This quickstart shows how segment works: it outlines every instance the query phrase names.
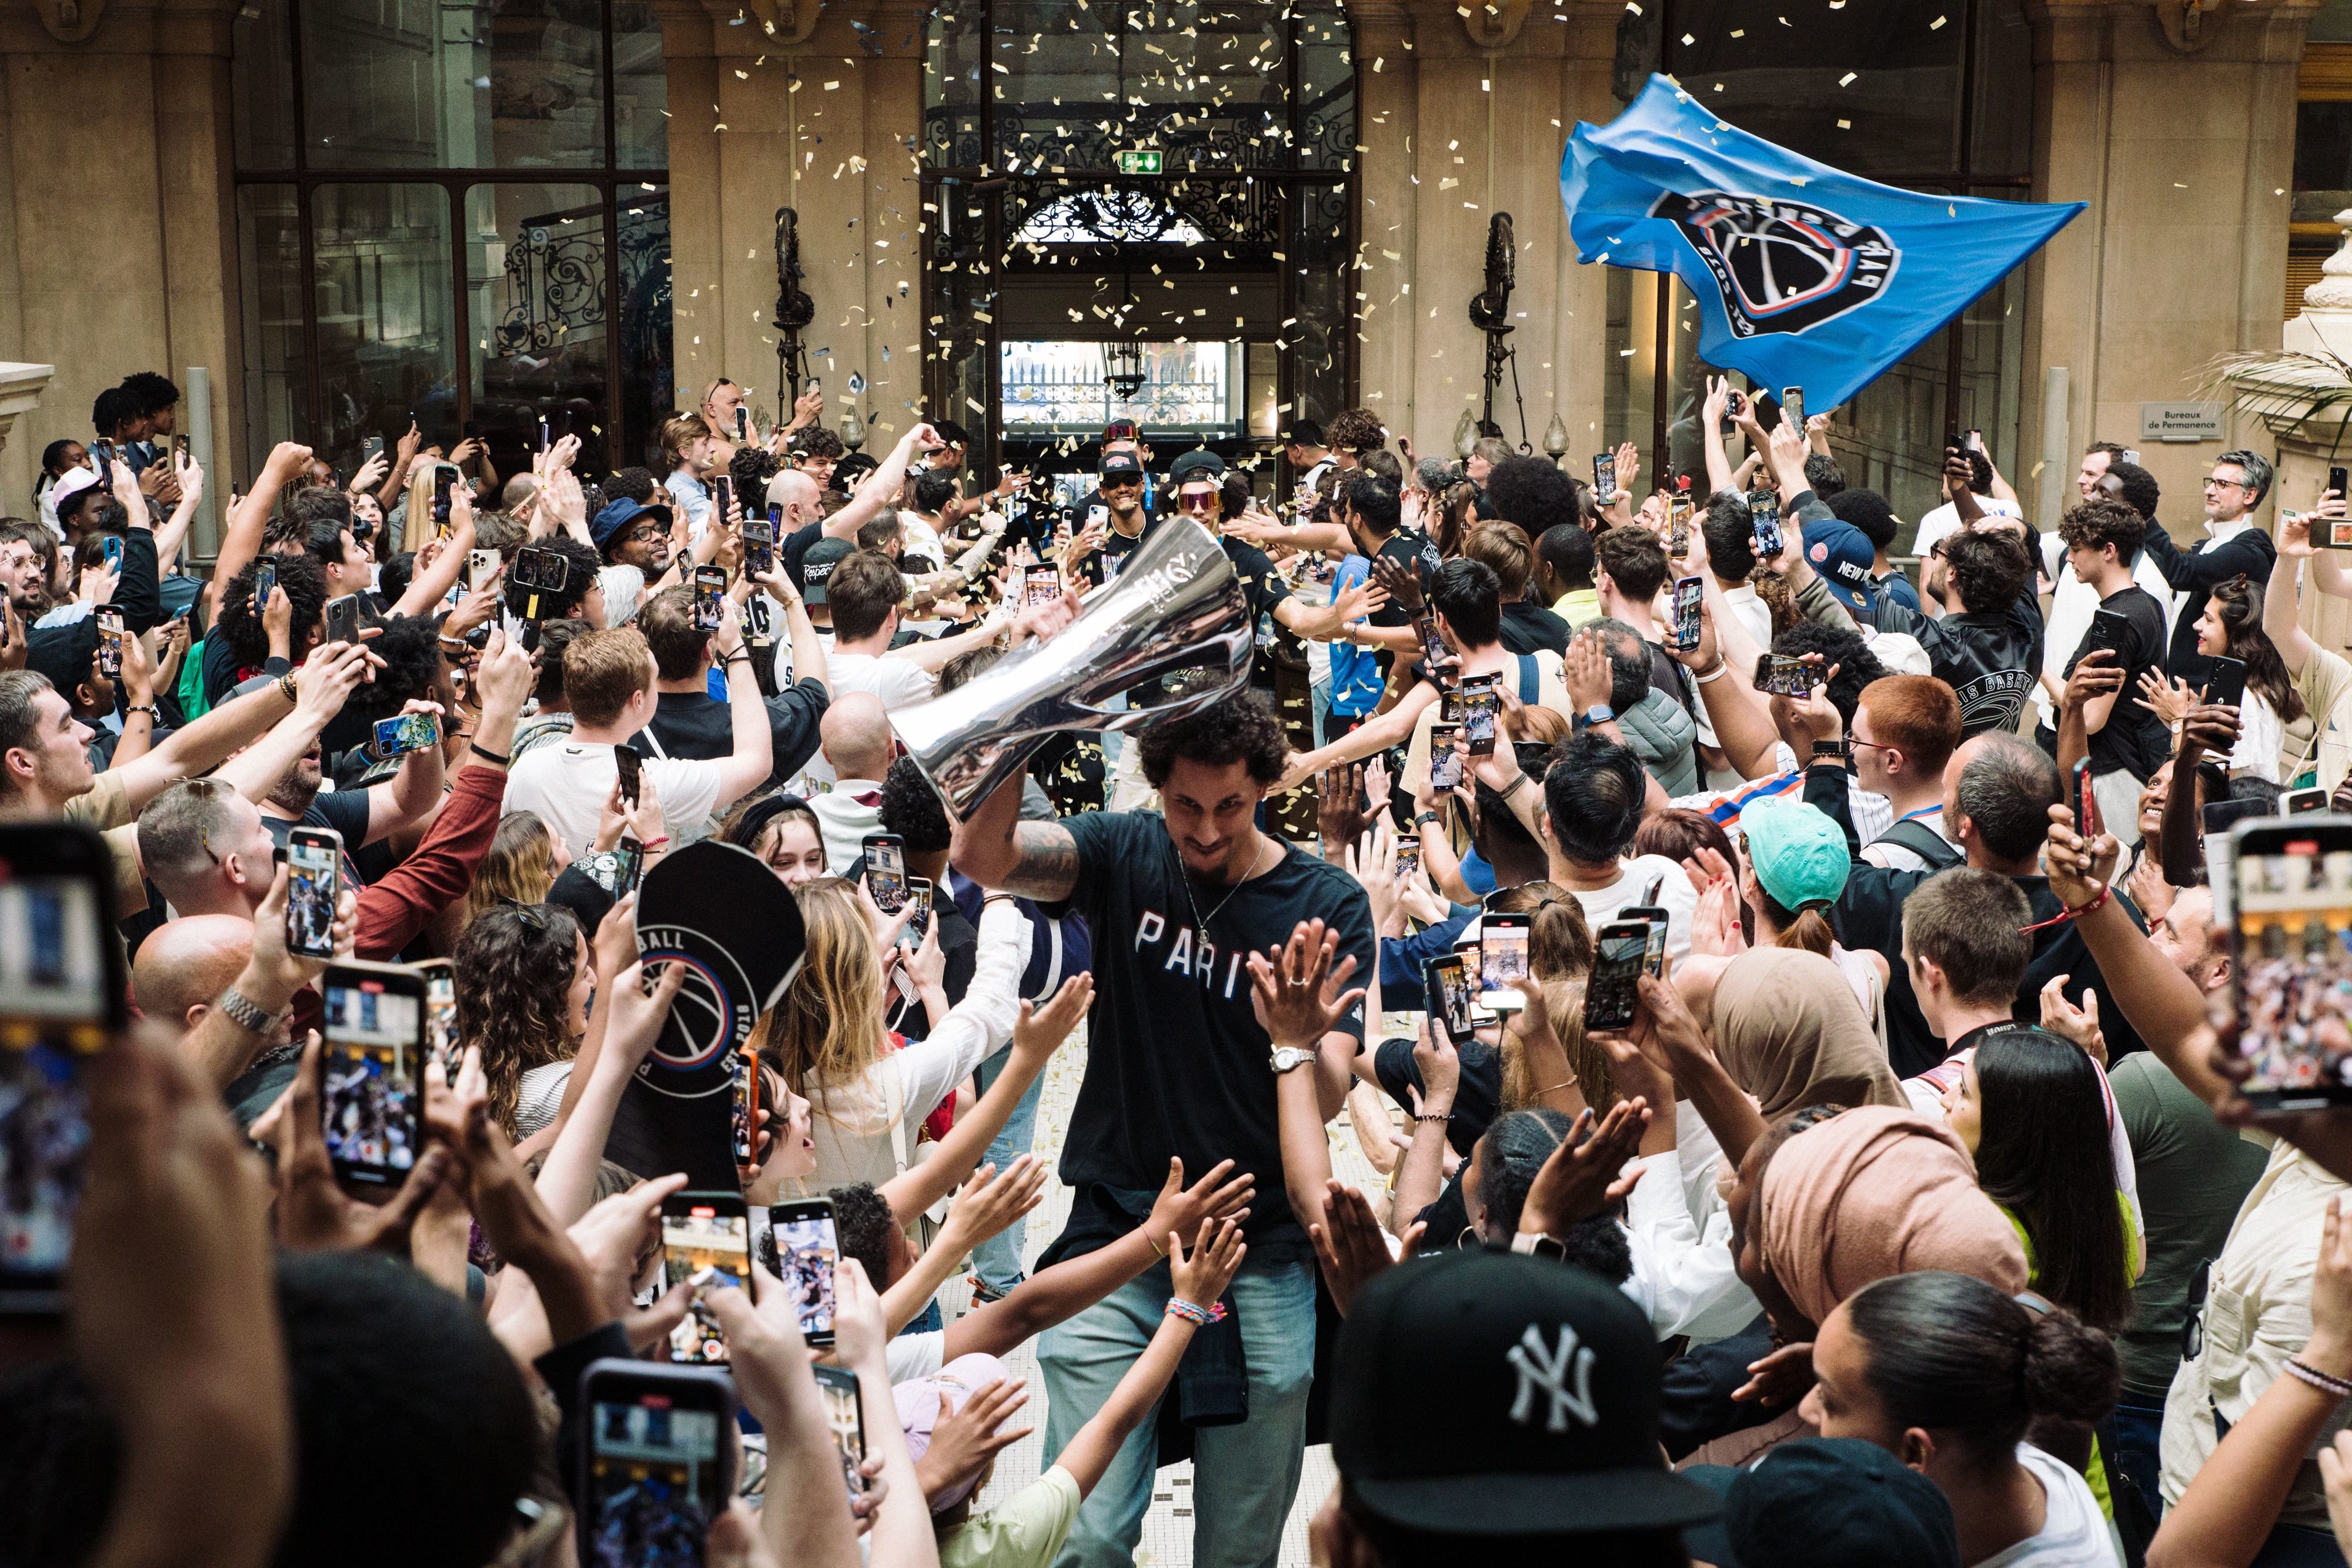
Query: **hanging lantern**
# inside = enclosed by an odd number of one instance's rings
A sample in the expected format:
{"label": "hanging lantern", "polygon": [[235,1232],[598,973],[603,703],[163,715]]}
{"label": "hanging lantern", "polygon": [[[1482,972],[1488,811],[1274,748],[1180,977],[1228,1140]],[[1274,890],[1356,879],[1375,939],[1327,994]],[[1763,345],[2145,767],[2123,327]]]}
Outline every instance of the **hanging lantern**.
{"label": "hanging lantern", "polygon": [[1544,434],[1543,446],[1546,453],[1557,463],[1569,450],[1570,437],[1561,414],[1556,409]]}
{"label": "hanging lantern", "polygon": [[1127,340],[1107,342],[1104,347],[1107,382],[1118,401],[1132,401],[1149,380],[1141,344],[1137,340]]}

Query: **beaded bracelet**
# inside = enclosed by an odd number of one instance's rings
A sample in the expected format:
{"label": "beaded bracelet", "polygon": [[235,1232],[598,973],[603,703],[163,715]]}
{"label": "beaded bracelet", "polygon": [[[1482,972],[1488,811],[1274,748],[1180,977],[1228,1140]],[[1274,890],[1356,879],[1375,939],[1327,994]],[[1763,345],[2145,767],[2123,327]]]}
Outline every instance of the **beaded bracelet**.
{"label": "beaded bracelet", "polygon": [[1178,1297],[1171,1297],[1165,1309],[1165,1315],[1175,1317],[1200,1326],[1205,1326],[1223,1319],[1224,1310],[1221,1302],[1205,1309]]}
{"label": "beaded bracelet", "polygon": [[2338,1399],[2352,1397],[2352,1382],[2319,1371],[2295,1359],[2290,1358],[2284,1364],[2285,1371],[2312,1386]]}

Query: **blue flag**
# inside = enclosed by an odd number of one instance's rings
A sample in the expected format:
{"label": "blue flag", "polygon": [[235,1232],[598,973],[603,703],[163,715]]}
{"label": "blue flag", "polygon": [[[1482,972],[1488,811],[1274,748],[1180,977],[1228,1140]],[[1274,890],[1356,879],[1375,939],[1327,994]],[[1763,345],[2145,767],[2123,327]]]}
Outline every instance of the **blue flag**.
{"label": "blue flag", "polygon": [[1697,352],[1709,365],[1738,370],[1771,393],[1797,385],[1816,413],[1843,402],[1944,326],[2084,209],[2083,204],[2035,204],[1922,193],[1869,182],[1787,151],[1727,124],[1664,77],[1654,75],[1638,99],[1605,128],[1579,123],[1564,155],[1559,180],[1579,260],[1676,274],[1697,299],[1702,323]]}

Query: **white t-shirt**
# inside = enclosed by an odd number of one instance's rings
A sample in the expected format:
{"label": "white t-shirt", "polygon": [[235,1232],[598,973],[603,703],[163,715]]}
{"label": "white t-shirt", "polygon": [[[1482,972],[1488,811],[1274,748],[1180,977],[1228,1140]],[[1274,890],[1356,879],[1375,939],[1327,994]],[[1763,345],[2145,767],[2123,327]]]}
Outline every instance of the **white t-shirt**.
{"label": "white t-shirt", "polygon": [[887,710],[928,701],[936,692],[936,677],[913,661],[895,654],[828,653],[827,683],[835,699],[851,693],[871,693],[880,699]]}
{"label": "white t-shirt", "polygon": [[1668,956],[1678,960],[1687,956],[1690,946],[1690,929],[1698,894],[1681,865],[1662,856],[1643,855],[1622,862],[1624,874],[1607,889],[1575,892],[1591,930],[1597,935],[1602,924],[1615,919],[1620,910],[1639,902],[1651,881],[1662,879],[1656,904],[1668,912]]}
{"label": "white t-shirt", "polygon": [[[592,852],[604,803],[617,777],[612,744],[570,741],[541,746],[517,759],[510,769],[502,809],[508,812],[528,810],[538,814],[552,832],[563,840],[575,858]],[[709,820],[719,806],[722,782],[719,764],[711,760],[646,758],[641,768],[660,799],[672,851],[708,836]]]}
{"label": "white t-shirt", "polygon": [[[1956,507],[1948,501],[1929,510],[1921,517],[1911,552],[1925,560],[1934,546],[1959,529],[1959,520]],[[1986,516],[2019,517],[2023,515],[2016,505],[1988,496],[1977,496],[1978,508]]]}
{"label": "white t-shirt", "polygon": [[2044,1528],[2036,1535],[1980,1562],[1974,1568],[2121,1568],[2123,1561],[2087,1481],[2071,1468],[2031,1444],[2019,1443],[2018,1459],[2044,1490],[2047,1504]]}
{"label": "white t-shirt", "polygon": [[891,1338],[886,1344],[886,1362],[890,1380],[894,1385],[929,1378],[939,1374],[943,1365],[944,1330],[916,1333],[903,1333]]}

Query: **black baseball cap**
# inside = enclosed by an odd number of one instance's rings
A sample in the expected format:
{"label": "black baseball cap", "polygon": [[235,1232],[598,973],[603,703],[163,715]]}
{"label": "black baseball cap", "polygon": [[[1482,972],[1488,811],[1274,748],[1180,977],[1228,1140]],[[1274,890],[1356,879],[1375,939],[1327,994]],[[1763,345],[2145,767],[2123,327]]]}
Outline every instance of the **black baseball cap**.
{"label": "black baseball cap", "polygon": [[1938,1486],[1873,1443],[1853,1438],[1813,1438],[1780,1444],[1751,1469],[1717,1466],[1695,1467],[1685,1475],[1725,1499],[1722,1519],[1687,1532],[1685,1543],[1694,1557],[1723,1568],[1877,1568],[1878,1564],[1901,1563],[1909,1568],[1960,1568],[1952,1507]]}
{"label": "black baseball cap", "polygon": [[1183,453],[1173,461],[1171,469],[1171,483],[1179,486],[1190,479],[1203,476],[1213,480],[1222,478],[1226,471],[1226,465],[1216,453],[1204,449],[1194,449]]}
{"label": "black baseball cap", "polygon": [[856,545],[845,539],[829,538],[821,539],[810,546],[803,559],[802,581],[803,602],[814,605],[827,604],[827,581],[840,562],[855,552]]}
{"label": "black baseball cap", "polygon": [[1113,452],[1105,455],[1102,461],[1100,472],[1102,477],[1140,477],[1144,471],[1135,454],[1125,452]]}
{"label": "black baseball cap", "polygon": [[1446,1253],[1387,1269],[1355,1297],[1336,1351],[1330,1424],[1334,1458],[1352,1496],[1373,1515],[1406,1529],[1442,1535],[1545,1535],[1676,1528],[1715,1518],[1721,1506],[1714,1493],[1668,1470],[1659,1446],[1660,1352],[1645,1314],[1620,1291],[1587,1270],[1545,1259],[1486,1250]]}

